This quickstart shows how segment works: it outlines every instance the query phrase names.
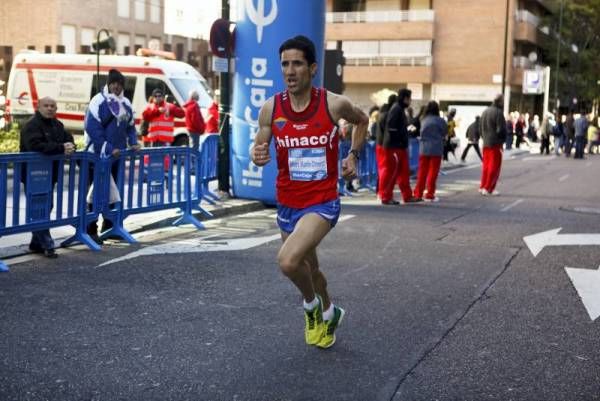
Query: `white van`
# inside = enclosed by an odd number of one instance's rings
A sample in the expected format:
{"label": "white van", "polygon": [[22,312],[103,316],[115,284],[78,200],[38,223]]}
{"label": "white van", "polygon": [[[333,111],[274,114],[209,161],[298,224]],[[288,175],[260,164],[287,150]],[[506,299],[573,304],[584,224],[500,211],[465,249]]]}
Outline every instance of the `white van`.
{"label": "white van", "polygon": [[[7,92],[6,112],[17,122],[27,119],[34,113],[38,99],[49,95],[57,101],[57,117],[64,124],[66,129],[75,132],[82,132],[84,117],[89,101],[98,91],[95,86],[95,80],[97,68],[97,54],[82,55],[44,54],[33,52],[22,52],[15,56],[9,77]],[[186,101],[190,90],[195,89],[199,94],[199,104],[204,115],[213,100],[212,93],[205,80],[193,67],[183,62],[149,57],[132,56],[100,55],[100,88],[105,85],[109,69],[116,68],[125,76],[125,96],[130,99],[134,110],[137,124],[139,124],[148,99],[155,88],[161,88],[170,101],[182,107]],[[187,133],[184,119],[175,119],[175,145],[181,145],[187,142]]]}

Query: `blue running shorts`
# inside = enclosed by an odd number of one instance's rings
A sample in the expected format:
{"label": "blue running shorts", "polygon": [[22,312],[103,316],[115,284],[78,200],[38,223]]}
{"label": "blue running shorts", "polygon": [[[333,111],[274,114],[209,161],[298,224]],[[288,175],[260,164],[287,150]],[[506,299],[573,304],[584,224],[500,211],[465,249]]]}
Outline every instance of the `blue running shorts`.
{"label": "blue running shorts", "polygon": [[296,224],[306,213],[316,213],[328,221],[332,228],[336,225],[341,211],[340,200],[336,198],[336,200],[310,206],[306,208],[296,209],[277,204],[277,223],[281,230],[287,233],[293,232]]}

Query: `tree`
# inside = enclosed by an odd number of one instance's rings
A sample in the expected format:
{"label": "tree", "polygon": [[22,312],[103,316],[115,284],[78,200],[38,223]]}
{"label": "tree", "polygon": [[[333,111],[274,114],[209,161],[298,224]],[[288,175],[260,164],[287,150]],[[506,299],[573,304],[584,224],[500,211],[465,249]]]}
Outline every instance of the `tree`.
{"label": "tree", "polygon": [[[557,63],[557,54],[560,53],[558,82],[559,96],[561,107],[568,107],[582,110],[590,110],[593,104],[597,104],[600,97],[600,38],[600,0],[555,0],[558,9],[563,1],[563,19],[560,31],[560,42],[558,38],[560,13],[558,11],[551,16],[548,23],[554,33],[555,40],[551,40],[545,51],[546,60],[554,67]],[[572,99],[578,99],[575,104]],[[561,46],[560,52],[556,47]],[[553,79],[556,79],[556,71]]]}

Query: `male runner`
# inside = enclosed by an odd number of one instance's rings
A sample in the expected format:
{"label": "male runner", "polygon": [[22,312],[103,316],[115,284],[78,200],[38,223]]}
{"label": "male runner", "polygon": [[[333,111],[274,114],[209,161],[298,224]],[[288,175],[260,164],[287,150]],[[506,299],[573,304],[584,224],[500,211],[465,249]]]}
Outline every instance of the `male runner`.
{"label": "male runner", "polygon": [[264,166],[270,161],[269,142],[274,135],[275,140],[278,171],[276,186],[277,191],[278,211],[277,221],[281,231],[283,243],[278,255],[278,262],[281,270],[299,289],[304,299],[305,323],[305,340],[307,344],[325,348],[332,346],[336,340],[335,331],[344,317],[344,310],[330,302],[325,276],[319,269],[316,247],[336,223],[340,212],[340,202],[338,196],[338,147],[339,139],[337,121],[342,118],[355,125],[351,150],[347,158],[342,161],[342,176],[349,178],[356,175],[358,156],[366,138],[368,118],[364,112],[352,105],[348,98],[331,93],[322,88],[313,87],[311,81],[317,70],[314,44],[305,36],[298,36],[284,41],[279,50],[282,72],[287,89],[268,99],[259,113],[259,128],[251,154],[252,161],[258,166]]}

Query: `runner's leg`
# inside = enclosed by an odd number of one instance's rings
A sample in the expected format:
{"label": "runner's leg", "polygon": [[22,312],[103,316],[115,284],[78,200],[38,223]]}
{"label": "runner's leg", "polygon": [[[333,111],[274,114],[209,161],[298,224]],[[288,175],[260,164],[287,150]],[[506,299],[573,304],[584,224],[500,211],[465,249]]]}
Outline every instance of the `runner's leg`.
{"label": "runner's leg", "polygon": [[283,244],[278,255],[278,260],[281,271],[293,282],[300,291],[306,302],[311,302],[315,296],[315,286],[310,266],[306,259],[316,248],[320,242],[331,229],[330,223],[316,213],[308,213],[299,220],[294,230],[291,234],[282,233]]}

